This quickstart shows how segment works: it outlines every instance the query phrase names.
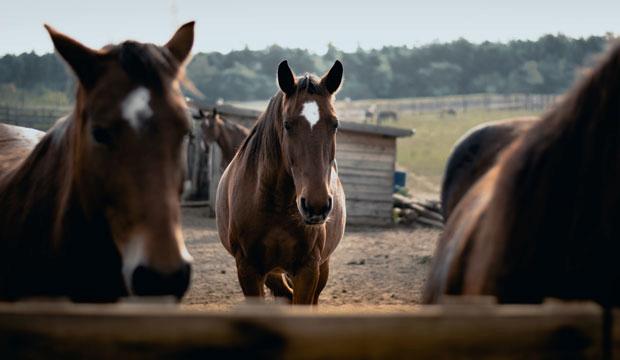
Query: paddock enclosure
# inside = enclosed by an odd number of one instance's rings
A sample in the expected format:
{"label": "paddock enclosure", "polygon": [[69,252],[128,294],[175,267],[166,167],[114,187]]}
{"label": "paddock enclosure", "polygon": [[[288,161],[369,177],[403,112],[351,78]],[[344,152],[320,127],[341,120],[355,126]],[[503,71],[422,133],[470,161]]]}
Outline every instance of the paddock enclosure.
{"label": "paddock enclosure", "polygon": [[[343,185],[346,197],[347,215],[347,223],[353,225],[386,226],[392,224],[393,192],[393,184],[396,156],[397,139],[414,135],[414,130],[372,125],[349,121],[344,118],[340,122],[337,138],[337,149],[336,156],[340,179]],[[208,204],[212,210],[215,205],[215,194],[221,173],[220,163],[221,153],[217,145],[211,146],[205,151],[195,142],[190,142],[189,159],[189,171],[192,187],[190,198],[197,204]],[[216,110],[223,116],[246,127],[251,128],[261,112],[229,105],[216,105]],[[192,139],[201,139],[199,126],[194,122]],[[213,107],[196,104],[204,111],[212,111]]]}
{"label": "paddock enclosure", "polygon": [[620,331],[615,320],[620,319],[620,312],[607,313],[595,304],[547,303],[540,305],[495,305],[482,302],[478,304],[455,304],[421,307],[412,311],[399,313],[357,312],[323,313],[304,307],[242,305],[230,312],[203,312],[180,309],[172,305],[137,304],[87,305],[48,303],[30,303],[0,304],[0,347],[7,358],[29,358],[48,357],[101,359],[112,358],[215,358],[318,359],[361,358],[372,359],[440,359],[467,358],[546,359],[550,358],[591,359],[609,358],[620,350]]}
{"label": "paddock enclosure", "polygon": [[[129,300],[118,304],[75,304],[64,302],[36,302],[0,303],[0,359],[37,358],[97,359],[242,357],[276,359],[330,359],[355,358],[371,359],[534,358],[570,358],[601,359],[610,351],[609,346],[620,349],[620,331],[615,321],[612,325],[602,308],[592,303],[563,303],[550,301],[541,305],[495,305],[490,298],[454,299],[445,305],[421,306],[416,304],[439,230],[428,228],[368,228],[348,231],[333,256],[331,277],[318,308],[277,305],[268,297],[266,304],[245,303],[237,282],[233,258],[228,255],[219,242],[212,219],[204,217],[207,208],[188,208],[183,211],[183,229],[188,248],[195,260],[192,287],[181,305],[176,305],[164,299]],[[614,343],[606,341],[613,335]]]}
{"label": "paddock enclosure", "polygon": [[[527,359],[546,358],[595,359],[620,357],[620,311],[609,312],[592,303],[561,303],[551,301],[541,305],[496,305],[487,299],[461,299],[444,305],[416,306],[419,283],[404,280],[423,281],[439,230],[398,228],[369,228],[347,232],[338,250],[334,253],[333,272],[324,293],[325,300],[316,308],[294,308],[270,303],[263,305],[245,304],[233,272],[234,261],[218,243],[211,219],[206,219],[207,206],[194,209],[183,209],[183,229],[188,247],[195,260],[195,271],[191,291],[181,305],[152,300],[105,305],[35,302],[0,303],[0,359],[35,358],[100,359],[237,357],[306,359],[347,358],[383,359],[399,358],[406,359],[500,358]],[[351,131],[347,140],[348,131],[339,131],[338,157],[350,138],[365,144],[364,132]],[[387,153],[395,149],[396,136],[379,137]],[[257,113],[249,111],[245,119],[250,125]],[[217,150],[210,149],[207,155],[217,158]],[[340,172],[343,177],[346,167],[339,160]],[[227,293],[222,284],[232,287]],[[191,219],[203,221],[192,225]],[[231,117],[222,106],[222,113]],[[207,175],[216,172],[207,168]],[[391,140],[395,146],[385,145]]]}

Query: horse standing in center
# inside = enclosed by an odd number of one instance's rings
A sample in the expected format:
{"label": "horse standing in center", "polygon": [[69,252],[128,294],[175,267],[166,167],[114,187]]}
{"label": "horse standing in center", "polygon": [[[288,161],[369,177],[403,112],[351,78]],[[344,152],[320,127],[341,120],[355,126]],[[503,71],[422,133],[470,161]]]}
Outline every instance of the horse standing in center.
{"label": "horse standing in center", "polygon": [[279,66],[277,79],[280,90],[272,99],[222,176],[217,192],[216,213],[219,236],[223,245],[235,258],[240,285],[246,297],[264,297],[264,285],[270,288],[275,296],[288,298],[294,304],[317,304],[319,296],[326,284],[329,270],[329,258],[343,236],[346,221],[345,196],[338,176],[335,158],[338,121],[334,108],[334,95],[340,87],[343,74],[342,64],[337,60],[330,71],[320,79],[312,75],[296,78],[284,60]]}

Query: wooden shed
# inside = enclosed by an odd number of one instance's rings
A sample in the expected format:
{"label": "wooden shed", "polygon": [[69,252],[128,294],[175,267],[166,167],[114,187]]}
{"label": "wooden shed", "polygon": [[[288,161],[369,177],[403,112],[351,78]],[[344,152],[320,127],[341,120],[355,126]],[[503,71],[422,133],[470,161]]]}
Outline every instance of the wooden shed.
{"label": "wooden shed", "polygon": [[[413,136],[413,130],[371,125],[348,121],[341,120],[339,130],[337,134],[337,152],[336,157],[338,165],[340,178],[343,184],[347,200],[347,224],[362,225],[384,226],[392,223],[392,206],[393,180],[396,158],[396,138]],[[208,187],[209,191],[197,191],[204,194],[208,193],[208,197],[201,200],[206,201],[214,208],[216,188],[221,175],[220,162],[221,155],[216,145],[206,151],[209,160],[202,162],[208,166],[208,170],[202,172],[207,178],[195,185],[199,187]],[[262,112],[228,105],[215,106],[219,112],[228,119],[239,123],[247,127],[251,127]],[[213,107],[201,106],[204,111],[211,111]],[[199,132],[199,127],[195,125],[195,130]],[[192,171],[195,175],[200,171]]]}
{"label": "wooden shed", "polygon": [[337,138],[336,157],[341,181],[345,190],[347,210],[347,223],[357,225],[388,225],[392,223],[393,191],[393,181],[396,159],[396,140],[400,137],[413,136],[413,130],[370,125],[345,121],[341,121]]}

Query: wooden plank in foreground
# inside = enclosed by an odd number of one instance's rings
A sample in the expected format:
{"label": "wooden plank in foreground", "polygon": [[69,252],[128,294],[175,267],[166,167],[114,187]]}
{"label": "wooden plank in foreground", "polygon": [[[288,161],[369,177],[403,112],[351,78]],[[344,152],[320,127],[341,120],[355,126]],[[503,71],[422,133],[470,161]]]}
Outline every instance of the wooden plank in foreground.
{"label": "wooden plank in foreground", "polygon": [[182,310],[174,306],[124,304],[114,305],[89,305],[17,303],[0,305],[0,353],[2,358],[114,358],[177,358],[233,357],[305,359],[352,358],[386,359],[391,358],[414,358],[418,359],[459,358],[600,358],[602,345],[602,313],[598,306],[591,304],[547,304],[539,306],[452,305],[420,307],[419,311],[392,314],[334,313],[322,314],[309,308],[253,306],[230,312],[202,312]]}

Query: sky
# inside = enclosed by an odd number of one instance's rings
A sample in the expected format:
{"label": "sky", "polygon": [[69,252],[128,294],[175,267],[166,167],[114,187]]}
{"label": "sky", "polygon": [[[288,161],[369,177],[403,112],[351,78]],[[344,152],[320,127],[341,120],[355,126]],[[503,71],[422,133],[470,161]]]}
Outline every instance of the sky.
{"label": "sky", "polygon": [[318,0],[306,1],[256,0],[248,1],[226,0],[109,0],[101,1],[79,0],[2,0],[0,7],[0,54],[16,54],[33,51],[39,54],[52,52],[52,45],[42,25],[46,23],[94,48],[128,39],[164,44],[179,25],[191,20],[196,20],[196,37],[194,52],[227,52],[248,47],[253,50],[262,49],[274,44],[286,47],[307,49],[319,54],[325,53],[329,42],[346,51],[354,51],[359,47],[369,49],[392,45],[418,46],[434,42],[443,42],[463,38],[476,43],[487,41],[507,41],[515,39],[536,39],[542,35],[562,33],[574,37],[603,35],[607,32],[620,33],[620,0],[592,0],[582,1],[562,0],[425,0],[383,0],[368,2],[360,0]]}

